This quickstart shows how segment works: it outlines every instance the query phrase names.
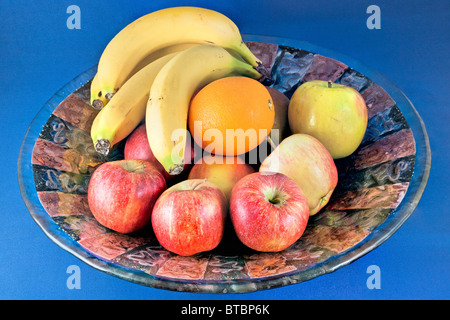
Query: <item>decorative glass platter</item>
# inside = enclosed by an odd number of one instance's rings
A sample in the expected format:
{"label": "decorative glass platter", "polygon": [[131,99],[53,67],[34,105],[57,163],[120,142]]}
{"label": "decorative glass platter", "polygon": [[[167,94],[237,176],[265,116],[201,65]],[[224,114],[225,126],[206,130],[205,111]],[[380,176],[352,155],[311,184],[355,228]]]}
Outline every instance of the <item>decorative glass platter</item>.
{"label": "decorative glass platter", "polygon": [[349,157],[336,161],[339,174],[339,182],[329,203],[316,215],[310,218],[305,233],[295,244],[279,253],[263,253],[250,250],[241,244],[229,226],[221,243],[216,249],[189,257],[178,256],[161,247],[150,228],[133,234],[121,234],[105,228],[96,221],[89,209],[87,198],[89,178],[97,166],[104,162],[123,158],[122,148],[118,148],[106,158],[95,152],[89,132],[93,120],[98,111],[89,104],[89,86],[98,66],[92,67],[59,90],[42,108],[32,122],[24,138],[18,162],[18,177],[23,198],[34,220],[51,240],[87,264],[108,274],[142,285],[171,290],[191,292],[230,293],[248,292],[299,283],[336,270],[352,262],[375,248],[388,239],[414,211],[426,186],[431,163],[431,154],[425,126],[415,108],[403,93],[385,77],[352,59],[312,44],[294,40],[253,35],[243,36],[250,49],[263,61],[274,81],[272,86],[290,97],[302,82],[318,79],[349,85],[359,91],[367,103],[369,118],[366,134],[360,147]]}

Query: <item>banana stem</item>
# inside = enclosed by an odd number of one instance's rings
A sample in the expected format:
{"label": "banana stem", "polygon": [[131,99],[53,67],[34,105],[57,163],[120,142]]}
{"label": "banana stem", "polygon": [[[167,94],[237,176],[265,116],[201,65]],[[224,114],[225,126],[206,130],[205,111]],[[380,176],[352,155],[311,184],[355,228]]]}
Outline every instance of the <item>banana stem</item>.
{"label": "banana stem", "polygon": [[262,75],[261,78],[259,80],[263,85],[268,86],[272,85],[274,81],[269,72],[267,68],[261,63],[256,67],[253,67]]}
{"label": "banana stem", "polygon": [[253,54],[253,53],[247,46],[244,41],[240,41],[242,42],[237,46],[236,50],[248,63],[254,67],[257,67],[263,63]]}
{"label": "banana stem", "polygon": [[239,53],[241,57],[257,71],[261,76],[258,80],[263,84],[267,86],[273,84],[273,80],[271,76],[269,71],[267,69],[263,64],[261,60],[256,57],[243,41],[242,41],[239,46],[237,46],[234,50]]}

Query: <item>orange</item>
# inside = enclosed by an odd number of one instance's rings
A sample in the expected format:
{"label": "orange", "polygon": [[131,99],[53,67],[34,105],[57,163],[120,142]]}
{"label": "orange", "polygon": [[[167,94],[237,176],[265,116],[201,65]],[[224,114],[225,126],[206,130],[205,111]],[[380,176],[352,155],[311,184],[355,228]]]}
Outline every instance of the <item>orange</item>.
{"label": "orange", "polygon": [[189,110],[188,124],[190,132],[197,144],[210,153],[231,156],[242,154],[254,149],[266,138],[273,126],[275,113],[275,108],[269,92],[265,86],[258,81],[247,77],[237,76],[232,76],[213,81],[204,87],[192,98]]}

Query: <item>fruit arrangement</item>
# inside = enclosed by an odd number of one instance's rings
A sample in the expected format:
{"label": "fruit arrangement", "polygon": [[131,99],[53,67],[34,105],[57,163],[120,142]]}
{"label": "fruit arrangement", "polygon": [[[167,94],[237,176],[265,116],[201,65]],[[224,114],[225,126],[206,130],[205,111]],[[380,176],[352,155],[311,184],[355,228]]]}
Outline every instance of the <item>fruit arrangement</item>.
{"label": "fruit arrangement", "polygon": [[[193,7],[174,7],[151,13],[133,22],[117,34],[106,47],[100,59],[97,72],[91,84],[91,105],[101,110],[92,122],[91,137],[96,151],[106,156],[121,142],[125,142],[124,159],[107,162],[97,167],[89,181],[88,196],[89,208],[99,223],[117,232],[131,233],[150,226],[162,246],[175,254],[186,256],[214,249],[222,240],[226,226],[229,222],[240,241],[253,250],[265,252],[278,252],[290,246],[302,236],[310,216],[317,214],[328,202],[337,184],[338,176],[334,160],[348,156],[354,152],[362,141],[367,125],[367,110],[364,100],[356,90],[346,86],[319,80],[307,81],[298,87],[290,99],[269,85],[270,78],[262,63],[243,42],[237,26],[229,19],[216,11]],[[261,150],[268,150],[261,156]]]}

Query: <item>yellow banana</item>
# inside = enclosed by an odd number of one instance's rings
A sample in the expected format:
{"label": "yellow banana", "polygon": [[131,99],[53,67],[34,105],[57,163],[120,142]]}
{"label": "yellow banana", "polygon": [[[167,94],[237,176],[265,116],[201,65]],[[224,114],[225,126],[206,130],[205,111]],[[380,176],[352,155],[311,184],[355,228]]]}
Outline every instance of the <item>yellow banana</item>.
{"label": "yellow banana", "polygon": [[150,146],[155,157],[164,167],[169,174],[179,174],[183,168],[183,162],[186,143],[187,118],[190,101],[195,92],[214,80],[231,75],[238,75],[251,77],[255,79],[260,79],[262,75],[249,64],[235,57],[222,47],[213,45],[199,45],[185,50],[169,61],[161,70],[153,82],[150,92],[145,118],[147,134]]}
{"label": "yellow banana", "polygon": [[151,53],[142,60],[138,62],[137,66],[132,70],[131,75],[135,74],[138,71],[150,63],[156,60],[157,59],[172,53],[184,51],[184,50],[194,46],[198,44],[196,43],[188,43],[182,42],[184,43],[180,43],[173,45],[168,46],[160,49]]}
{"label": "yellow banana", "polygon": [[102,95],[107,98],[121,87],[132,71],[145,57],[162,48],[181,43],[213,44],[234,50],[238,53],[251,65],[256,67],[262,65],[261,61],[253,54],[245,44],[237,27],[234,22],[224,15],[216,11],[197,7],[173,7],[150,13],[136,20],[125,27],[109,42],[101,56],[98,67],[99,81]]}
{"label": "yellow banana", "polygon": [[[193,46],[198,44],[192,43],[180,43],[175,45],[165,47],[153,52],[147,56],[142,60],[138,62],[137,66],[130,72],[129,76],[126,81],[131,77],[137,72],[147,65],[156,60],[169,54],[182,51]],[[98,72],[94,77],[91,83],[91,105],[96,109],[100,110],[110,101],[102,93],[100,85],[98,78]],[[111,95],[108,96],[111,98]]]}
{"label": "yellow banana", "polygon": [[111,99],[105,107],[98,113],[93,122],[91,129],[91,135],[96,151],[106,156],[112,147],[120,141],[127,137],[145,117],[146,107],[151,86],[158,73],[163,67],[167,63],[179,53],[171,53],[152,62],[133,75]]}

